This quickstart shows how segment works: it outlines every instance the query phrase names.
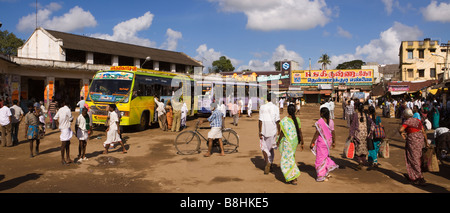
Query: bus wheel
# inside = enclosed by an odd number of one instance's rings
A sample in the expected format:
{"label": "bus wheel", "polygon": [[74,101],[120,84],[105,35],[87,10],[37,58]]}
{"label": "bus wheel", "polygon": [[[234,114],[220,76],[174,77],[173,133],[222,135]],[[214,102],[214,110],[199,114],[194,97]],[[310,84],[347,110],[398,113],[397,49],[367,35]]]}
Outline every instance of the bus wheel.
{"label": "bus wheel", "polygon": [[141,114],[140,124],[138,126],[138,131],[143,131],[147,128],[148,124],[148,114],[147,112],[143,112],[142,116]]}

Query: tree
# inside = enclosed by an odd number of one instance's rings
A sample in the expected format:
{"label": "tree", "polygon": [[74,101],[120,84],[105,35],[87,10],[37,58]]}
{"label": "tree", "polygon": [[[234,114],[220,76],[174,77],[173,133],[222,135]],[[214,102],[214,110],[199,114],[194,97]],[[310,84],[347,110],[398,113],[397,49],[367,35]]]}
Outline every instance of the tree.
{"label": "tree", "polygon": [[327,69],[327,65],[330,65],[331,63],[330,57],[326,54],[322,54],[322,55],[319,59],[318,63],[321,63],[322,65],[322,70],[326,70]]}
{"label": "tree", "polygon": [[17,56],[17,49],[24,44],[24,40],[17,38],[13,33],[9,33],[7,30],[3,31],[0,30],[0,53],[7,55],[10,55]]}
{"label": "tree", "polygon": [[236,68],[232,65],[231,61],[224,56],[222,56],[218,59],[220,60],[213,61],[212,66],[213,66],[212,70],[214,73],[221,72],[228,72],[236,70],[234,69]]}
{"label": "tree", "polygon": [[350,61],[339,64],[336,68],[337,69],[361,69],[361,66],[365,65],[366,63],[361,60],[352,60],[354,61]]}
{"label": "tree", "polygon": [[273,65],[275,66],[275,70],[278,71],[282,70],[281,69],[281,67],[280,63],[281,65],[280,61],[276,61],[276,63],[275,61]]}

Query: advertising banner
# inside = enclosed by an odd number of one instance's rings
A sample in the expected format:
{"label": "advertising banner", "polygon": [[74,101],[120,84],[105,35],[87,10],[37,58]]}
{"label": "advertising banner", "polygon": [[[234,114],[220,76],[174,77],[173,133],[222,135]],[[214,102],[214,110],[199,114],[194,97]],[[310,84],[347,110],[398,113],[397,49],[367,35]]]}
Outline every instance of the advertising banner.
{"label": "advertising banner", "polygon": [[334,79],[334,85],[373,85],[373,69],[359,69],[357,70],[303,70],[295,70],[291,72],[291,85],[308,86],[316,86],[322,84],[332,84]]}

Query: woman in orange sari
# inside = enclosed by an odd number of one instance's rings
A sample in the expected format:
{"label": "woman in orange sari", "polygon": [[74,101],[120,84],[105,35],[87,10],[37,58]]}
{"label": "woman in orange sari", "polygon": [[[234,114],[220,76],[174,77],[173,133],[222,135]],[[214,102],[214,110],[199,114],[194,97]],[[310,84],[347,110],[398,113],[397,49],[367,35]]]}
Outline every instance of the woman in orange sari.
{"label": "woman in orange sari", "polygon": [[171,104],[171,100],[169,99],[167,102],[165,109],[166,110],[166,114],[168,129],[170,130],[172,128],[173,116],[173,109]]}

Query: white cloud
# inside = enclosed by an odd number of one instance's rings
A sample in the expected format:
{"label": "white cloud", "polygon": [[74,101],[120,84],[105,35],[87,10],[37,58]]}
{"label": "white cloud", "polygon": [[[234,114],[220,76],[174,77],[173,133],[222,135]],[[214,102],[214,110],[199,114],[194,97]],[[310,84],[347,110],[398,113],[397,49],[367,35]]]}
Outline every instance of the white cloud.
{"label": "white cloud", "polygon": [[278,30],[306,30],[314,28],[318,26],[324,26],[329,22],[332,15],[332,10],[328,8],[324,0],[209,0],[212,2],[217,2],[222,10],[228,12],[242,12],[248,17],[247,28],[249,29],[265,31]]}
{"label": "white cloud", "polygon": [[435,21],[446,22],[450,22],[450,3],[448,3],[442,2],[438,5],[437,1],[433,1],[425,8],[421,8],[421,11],[426,21]]}
{"label": "white cloud", "polygon": [[352,38],[352,34],[349,32],[343,29],[343,28],[339,26],[338,25],[337,30],[338,35],[342,37],[351,39]]}
{"label": "white cloud", "polygon": [[113,29],[113,35],[105,34],[96,34],[90,35],[93,37],[121,42],[134,44],[142,46],[155,47],[156,43],[145,38],[141,38],[137,35],[140,31],[144,30],[149,29],[152,23],[154,15],[147,11],[144,15],[137,18],[133,18],[122,22],[116,25]]}
{"label": "white cloud", "polygon": [[207,72],[209,67],[210,69],[212,66],[212,62],[219,59],[222,56],[226,56],[231,62],[234,67],[236,67],[236,65],[240,63],[239,60],[234,59],[222,54],[221,52],[216,51],[212,48],[208,48],[206,44],[201,44],[196,50],[197,54],[194,58],[197,60],[202,62],[204,67],[203,72]]}
{"label": "white cloud", "polygon": [[393,8],[394,0],[382,0],[382,1],[385,6],[385,10],[389,16],[390,15],[391,15],[393,11]]}
{"label": "white cloud", "polygon": [[398,22],[395,22],[394,25],[385,31],[381,32],[379,38],[371,40],[368,44],[361,46],[356,47],[355,53],[351,54],[335,55],[331,56],[332,63],[330,68],[334,68],[339,64],[343,62],[358,59],[360,59],[366,62],[377,62],[381,64],[393,64],[398,63],[398,53],[401,41],[414,40],[418,40],[422,35],[423,37],[423,32],[416,26],[412,27],[402,24]]}
{"label": "white cloud", "polygon": [[167,40],[162,44],[161,48],[174,51],[177,48],[178,40],[182,38],[182,33],[171,29],[172,28],[168,28],[166,32]]}
{"label": "white cloud", "polygon": [[266,71],[271,70],[275,71],[275,68],[273,64],[277,61],[285,60],[285,59],[289,60],[293,60],[299,63],[300,67],[304,64],[304,60],[299,54],[294,51],[286,49],[285,45],[279,45],[272,54],[271,58],[265,61],[257,60],[250,60],[248,64],[246,65],[242,65],[236,69],[239,71],[249,69],[253,71]]}
{"label": "white cloud", "polygon": [[[64,14],[61,16],[57,16],[51,17],[53,13],[61,9],[63,7],[59,4],[54,2],[38,10],[37,15],[38,22],[38,26],[48,29],[59,30],[59,31],[70,32],[74,31],[81,30],[87,27],[95,27],[97,24],[95,17],[88,11],[83,10],[80,6],[76,6],[69,10],[69,12]],[[19,19],[19,22],[16,26],[18,30],[22,32],[31,31],[35,29],[36,25],[36,13],[32,13]]]}

